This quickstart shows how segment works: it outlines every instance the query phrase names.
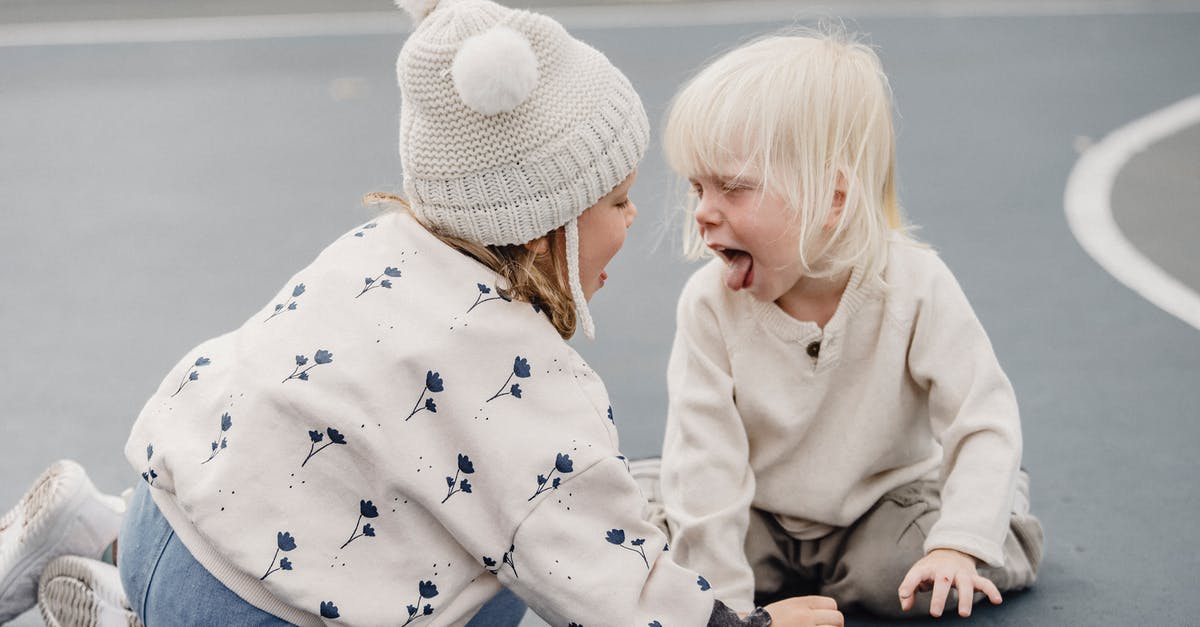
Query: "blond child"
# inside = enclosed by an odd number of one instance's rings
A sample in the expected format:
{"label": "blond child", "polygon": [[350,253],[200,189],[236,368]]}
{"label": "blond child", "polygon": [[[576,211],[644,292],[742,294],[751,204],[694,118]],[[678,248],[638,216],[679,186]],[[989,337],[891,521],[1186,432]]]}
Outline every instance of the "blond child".
{"label": "blond child", "polygon": [[836,32],[766,37],[722,56],[688,82],[671,105],[664,143],[670,166],[689,181],[695,195],[687,250],[713,258],[687,282],[678,304],[678,325],[668,372],[670,404],[663,457],[662,492],[676,560],[705,573],[720,597],[740,611],[781,596],[815,592],[835,598],[840,606],[895,617],[915,609],[939,616],[956,589],[958,614],[968,616],[978,595],[1000,604],[1000,592],[1032,585],[1041,555],[1042,527],[1029,513],[1028,478],[1021,469],[1021,432],[1014,392],[958,283],[937,254],[908,235],[896,197],[890,88],[874,50]]}

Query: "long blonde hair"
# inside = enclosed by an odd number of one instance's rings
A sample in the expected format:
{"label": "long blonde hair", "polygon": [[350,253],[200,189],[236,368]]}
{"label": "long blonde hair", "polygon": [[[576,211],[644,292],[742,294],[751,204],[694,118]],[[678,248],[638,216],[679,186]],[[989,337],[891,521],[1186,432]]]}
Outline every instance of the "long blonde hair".
{"label": "long blonde hair", "polygon": [[[856,266],[863,266],[867,277],[880,273],[886,262],[886,239],[892,232],[907,236],[895,186],[895,135],[893,127],[891,89],[877,54],[867,45],[851,39],[842,29],[827,27],[820,31],[809,29],[762,38],[722,55],[689,81],[671,103],[664,135],[664,146],[669,166],[684,177],[754,173],[766,189],[778,195],[793,212],[801,230],[799,258],[806,276],[832,277]],[[694,259],[708,252],[693,219],[685,219],[685,252]],[[839,174],[847,187],[844,207],[831,232],[823,229],[831,214]],[[696,207],[694,199],[689,203],[689,214]]]}
{"label": "long blonde hair", "polygon": [[[428,231],[447,245],[476,260],[503,277],[507,286],[497,286],[497,291],[505,298],[531,303],[548,318],[563,339],[569,339],[574,333],[577,325],[576,312],[570,292],[563,252],[565,248],[561,228],[546,234],[548,245],[547,251],[537,251],[523,244],[505,245],[485,245],[440,233],[417,218]],[[369,205],[390,205],[396,210],[404,210],[417,217],[405,199],[388,193],[376,192],[365,195],[362,202]]]}

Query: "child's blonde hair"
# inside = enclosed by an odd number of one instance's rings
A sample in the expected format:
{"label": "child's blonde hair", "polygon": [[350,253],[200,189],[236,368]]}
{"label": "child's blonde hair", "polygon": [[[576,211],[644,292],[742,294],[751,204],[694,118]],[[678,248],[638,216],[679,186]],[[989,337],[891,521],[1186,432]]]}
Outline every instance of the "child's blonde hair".
{"label": "child's blonde hair", "polygon": [[[905,233],[894,182],[895,138],[890,87],[877,54],[869,46],[854,40],[838,27],[768,36],[726,53],[694,76],[672,101],[663,141],[669,165],[684,177],[718,175],[753,180],[785,201],[799,222],[801,243],[799,255],[806,276],[833,277],[855,266],[863,266],[866,277],[881,272],[886,260],[886,239],[891,232]],[[696,259],[707,251],[694,220],[688,219],[685,226],[685,253]],[[844,208],[833,230],[826,234],[823,228],[832,213],[838,176],[844,177],[846,192]]]}
{"label": "child's blonde hair", "polygon": [[[567,269],[561,259],[565,257],[561,250],[565,249],[561,227],[546,234],[548,248],[540,252],[524,244],[506,245],[487,245],[446,234],[422,222],[422,226],[444,243],[479,262],[503,277],[508,285],[496,286],[498,293],[507,299],[529,302],[545,315],[563,339],[569,339],[575,332],[577,325],[576,309],[570,290]],[[398,210],[407,211],[416,218],[409,205],[403,198],[388,193],[374,192],[362,198],[365,205],[389,205]]]}

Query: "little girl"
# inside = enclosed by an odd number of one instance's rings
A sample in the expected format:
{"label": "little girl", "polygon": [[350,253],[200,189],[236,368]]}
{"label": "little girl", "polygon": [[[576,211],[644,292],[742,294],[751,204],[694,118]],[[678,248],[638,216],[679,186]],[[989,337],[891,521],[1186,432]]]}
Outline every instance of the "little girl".
{"label": "little girl", "polygon": [[720,597],[739,611],[782,596],[811,592],[832,596],[842,606],[894,617],[914,608],[941,615],[951,588],[957,588],[958,613],[967,616],[977,592],[1000,604],[1000,592],[1033,584],[1043,544],[1040,523],[1029,513],[1028,478],[1021,470],[1021,432],[1014,393],[955,277],[935,253],[907,236],[896,198],[890,88],[873,50],[835,34],[767,37],[726,54],[689,81],[671,105],[664,141],[671,168],[690,181],[695,197],[688,251],[713,257],[691,277],[680,298],[668,377],[670,403],[662,465],[662,492],[676,560],[705,574]]}
{"label": "little girl", "polygon": [[[644,108],[626,78],[601,55],[543,15],[507,9],[486,0],[406,2],[419,23],[399,54],[400,146],[408,211],[389,212],[334,241],[238,329],[198,345],[171,370],[136,419],[125,454],[142,478],[125,515],[117,553],[121,579],[132,609],[147,624],[445,625],[515,624],[521,617],[475,623],[478,610],[506,586],[554,625],[786,625],[842,622],[828,599],[793,599],[739,616],[717,599],[705,577],[672,563],[665,535],[641,517],[645,502],[619,451],[607,394],[599,378],[565,341],[579,328],[593,335],[586,302],[605,282],[605,266],[619,250],[637,211],[628,195],[649,138]],[[108,541],[95,513],[108,506],[76,465],[56,464],[0,526],[0,621],[29,606],[33,582],[50,558],[66,552],[98,554]],[[42,609],[50,624],[92,622],[106,599],[83,593],[98,579],[78,575],[64,583],[54,562],[42,578]]]}

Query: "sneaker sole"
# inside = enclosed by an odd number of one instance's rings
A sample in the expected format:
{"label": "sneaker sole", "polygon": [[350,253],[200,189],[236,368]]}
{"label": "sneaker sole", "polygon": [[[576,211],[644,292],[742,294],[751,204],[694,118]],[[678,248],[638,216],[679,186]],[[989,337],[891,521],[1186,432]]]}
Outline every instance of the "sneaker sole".
{"label": "sneaker sole", "polygon": [[[7,621],[32,607],[36,600],[35,588],[38,577],[48,562],[57,555],[56,550],[64,544],[78,522],[78,515],[52,516],[55,510],[79,513],[95,491],[82,466],[70,460],[61,460],[51,465],[36,481],[18,506],[27,505],[26,520],[15,523],[25,525],[23,543],[33,546],[33,550],[11,565],[2,563],[4,556],[0,554],[0,568],[6,572],[0,582],[0,622]],[[113,537],[119,527],[121,514],[113,512]],[[4,517],[13,523],[15,510]],[[20,546],[13,546],[10,551],[18,551]]]}
{"label": "sneaker sole", "polygon": [[64,556],[52,560],[46,567],[39,581],[37,605],[47,627],[142,627],[142,623],[128,606],[116,567],[99,561],[75,556]]}

